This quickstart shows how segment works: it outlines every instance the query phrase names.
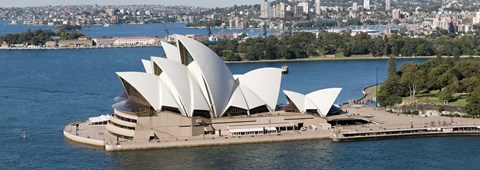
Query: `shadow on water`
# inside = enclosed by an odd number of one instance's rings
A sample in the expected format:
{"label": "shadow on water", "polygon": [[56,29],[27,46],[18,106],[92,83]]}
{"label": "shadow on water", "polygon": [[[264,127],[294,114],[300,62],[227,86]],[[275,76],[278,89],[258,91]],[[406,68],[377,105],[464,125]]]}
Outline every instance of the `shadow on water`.
{"label": "shadow on water", "polygon": [[[161,167],[163,169],[205,169],[209,168],[218,169],[282,169],[315,167],[315,165],[325,165],[325,163],[330,162],[332,151],[329,151],[333,142],[323,140],[319,141],[304,141],[276,143],[250,144],[221,146],[209,147],[185,148],[170,149],[139,151],[117,152],[106,153],[118,162],[117,168],[126,169],[131,169],[136,167],[140,167],[148,169],[153,169]],[[316,153],[314,157],[310,153]]]}

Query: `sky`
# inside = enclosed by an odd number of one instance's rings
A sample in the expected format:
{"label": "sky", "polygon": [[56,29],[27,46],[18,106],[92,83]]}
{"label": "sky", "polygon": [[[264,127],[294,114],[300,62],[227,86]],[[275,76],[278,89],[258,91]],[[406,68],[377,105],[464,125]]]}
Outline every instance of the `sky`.
{"label": "sky", "polygon": [[211,8],[220,7],[226,7],[235,5],[254,4],[259,4],[261,0],[0,0],[0,7],[19,7],[36,6],[59,5],[112,5],[126,5],[143,4],[166,5],[170,6],[177,5],[183,5],[205,7]]}

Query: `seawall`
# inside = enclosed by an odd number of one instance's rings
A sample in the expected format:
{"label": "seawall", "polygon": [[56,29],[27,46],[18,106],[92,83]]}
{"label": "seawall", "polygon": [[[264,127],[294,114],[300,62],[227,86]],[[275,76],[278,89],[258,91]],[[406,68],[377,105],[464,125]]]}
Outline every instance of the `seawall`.
{"label": "seawall", "polygon": [[105,143],[105,151],[118,151],[135,150],[158,149],[172,148],[195,147],[211,146],[234,145],[243,144],[266,143],[292,141],[311,140],[330,139],[330,133],[326,132],[324,133],[317,133],[295,134],[287,134],[263,136],[247,136],[235,137],[229,136],[224,138],[220,138],[200,140],[179,141],[159,142],[137,143],[122,143],[118,144],[112,143]]}

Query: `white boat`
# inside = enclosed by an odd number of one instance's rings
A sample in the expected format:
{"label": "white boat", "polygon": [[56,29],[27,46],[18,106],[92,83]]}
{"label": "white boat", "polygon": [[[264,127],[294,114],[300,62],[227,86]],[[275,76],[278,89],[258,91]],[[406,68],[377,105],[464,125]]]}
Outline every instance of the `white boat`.
{"label": "white boat", "polygon": [[282,74],[287,74],[289,72],[288,67],[285,63],[281,68]]}

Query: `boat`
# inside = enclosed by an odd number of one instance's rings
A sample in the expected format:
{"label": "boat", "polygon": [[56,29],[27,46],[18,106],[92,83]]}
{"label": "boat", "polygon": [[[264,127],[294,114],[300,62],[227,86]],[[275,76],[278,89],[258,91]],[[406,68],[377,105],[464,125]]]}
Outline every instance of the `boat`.
{"label": "boat", "polygon": [[103,27],[110,27],[110,24],[104,24]]}
{"label": "boat", "polygon": [[281,68],[282,74],[287,74],[289,72],[288,67],[285,63]]}

